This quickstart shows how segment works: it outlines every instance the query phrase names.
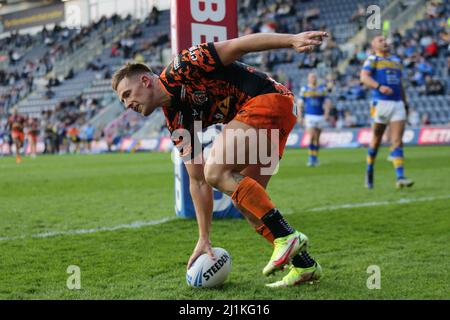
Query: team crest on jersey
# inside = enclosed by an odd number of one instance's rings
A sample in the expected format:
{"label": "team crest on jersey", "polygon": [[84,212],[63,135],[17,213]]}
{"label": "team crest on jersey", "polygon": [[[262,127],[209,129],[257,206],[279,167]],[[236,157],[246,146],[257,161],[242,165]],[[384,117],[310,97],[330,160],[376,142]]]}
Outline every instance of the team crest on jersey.
{"label": "team crest on jersey", "polygon": [[232,97],[230,96],[229,96],[217,104],[218,108],[223,115],[226,116],[227,116],[229,111],[230,103]]}
{"label": "team crest on jersey", "polygon": [[200,106],[205,104],[208,100],[208,97],[206,91],[195,91],[192,95],[192,99],[193,103]]}

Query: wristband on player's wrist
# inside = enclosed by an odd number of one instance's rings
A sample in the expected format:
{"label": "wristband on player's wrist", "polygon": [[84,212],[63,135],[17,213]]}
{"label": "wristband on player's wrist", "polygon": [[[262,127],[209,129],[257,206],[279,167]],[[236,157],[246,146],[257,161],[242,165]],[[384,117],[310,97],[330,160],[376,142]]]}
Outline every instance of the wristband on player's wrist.
{"label": "wristband on player's wrist", "polygon": [[378,92],[381,86],[381,84],[378,84],[377,88],[376,89]]}

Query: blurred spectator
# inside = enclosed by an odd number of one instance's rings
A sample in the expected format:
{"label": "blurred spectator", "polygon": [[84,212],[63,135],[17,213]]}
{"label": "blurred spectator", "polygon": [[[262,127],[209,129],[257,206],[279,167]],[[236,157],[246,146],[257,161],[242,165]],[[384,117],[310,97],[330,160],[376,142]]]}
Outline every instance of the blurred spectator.
{"label": "blurred spectator", "polygon": [[101,70],[106,66],[101,62],[100,58],[98,58],[93,61],[89,62],[88,66],[87,64],[87,68],[88,70],[97,71]]}
{"label": "blurred spectator", "polygon": [[54,153],[55,151],[54,145],[55,139],[53,127],[54,126],[50,123],[48,123],[45,128],[44,133],[44,153],[46,154],[50,153]]}
{"label": "blurred spectator", "polygon": [[443,83],[437,79],[433,79],[431,76],[427,75],[425,78],[425,93],[428,95],[443,95],[445,92]]}
{"label": "blurred spectator", "polygon": [[103,75],[103,79],[111,79],[112,77],[112,73],[110,67],[106,67],[105,71]]}
{"label": "blurred spectator", "polygon": [[351,19],[352,22],[356,22],[358,26],[358,29],[361,29],[365,24],[366,13],[366,9],[364,5],[359,3],[357,8],[353,13]]}
{"label": "blurred spectator", "polygon": [[326,87],[327,89],[330,94],[333,90],[333,89],[337,84],[337,75],[334,73],[330,73],[325,76]]}
{"label": "blurred spectator", "polygon": [[434,57],[438,56],[439,46],[438,48],[438,43],[433,39],[431,39],[431,42],[425,47],[424,54],[425,57]]}
{"label": "blurred spectator", "polygon": [[419,126],[421,122],[420,120],[420,116],[419,114],[415,108],[411,108],[409,111],[408,118],[408,123],[413,127],[417,127]]}
{"label": "blurred spectator", "polygon": [[316,7],[317,8],[313,8],[307,9],[304,13],[304,18],[308,20],[313,19],[319,17],[320,13],[320,9]]}
{"label": "blurred spectator", "polygon": [[429,61],[428,61],[423,57],[421,57],[418,65],[417,68],[418,71],[425,75],[433,75],[433,73],[434,71],[432,66]]}
{"label": "blurred spectator", "polygon": [[300,68],[316,68],[319,61],[318,60],[317,54],[313,52],[307,55],[305,55],[303,59],[299,61],[298,66]]}
{"label": "blurred spectator", "polygon": [[148,18],[147,26],[150,26],[158,24],[159,20],[159,11],[156,6],[153,6]]}
{"label": "blurred spectator", "polygon": [[447,49],[450,43],[450,34],[447,29],[446,27],[439,32],[438,45],[440,49]]}
{"label": "blurred spectator", "polygon": [[422,48],[426,48],[429,44],[431,44],[433,40],[431,34],[432,34],[430,30],[429,32],[428,29],[423,36],[421,38],[419,44],[420,44]]}
{"label": "blurred spectator", "polygon": [[74,74],[75,76],[73,68],[71,68],[68,73],[64,79],[64,80],[68,80],[74,78]]}
{"label": "blurred spectator", "polygon": [[402,36],[398,30],[395,30],[392,35],[392,43],[394,47],[397,47],[401,45],[402,41]]}
{"label": "blurred spectator", "polygon": [[337,124],[338,118],[338,111],[337,107],[333,104],[331,104],[331,106],[329,110],[328,118],[326,119],[328,122],[330,128],[335,128]]}
{"label": "blurred spectator", "polygon": [[265,33],[272,33],[276,32],[277,26],[276,22],[274,21],[268,21],[261,26],[260,31],[260,32]]}
{"label": "blurred spectator", "polygon": [[365,61],[367,57],[367,53],[362,48],[358,47],[352,57],[349,62],[351,65],[355,65],[359,66]]}
{"label": "blurred spectator", "polygon": [[357,120],[355,116],[354,116],[350,110],[346,110],[344,114],[344,126],[349,128],[358,126],[357,125]]}
{"label": "blurred spectator", "polygon": [[136,52],[134,56],[134,61],[136,62],[143,63],[145,62],[145,58],[144,57],[140,52]]}
{"label": "blurred spectator", "polygon": [[92,143],[94,139],[95,129],[95,127],[90,123],[89,123],[85,125],[83,129],[83,139],[84,147],[85,151],[87,149],[88,152],[91,152],[92,148]]}
{"label": "blurred spectator", "polygon": [[134,39],[142,37],[143,33],[142,28],[138,25],[137,25],[132,32],[131,37]]}
{"label": "blurred spectator", "polygon": [[421,121],[421,125],[429,125],[430,123],[429,117],[428,113],[424,113],[422,116]]}
{"label": "blurred spectator", "polygon": [[61,84],[60,80],[56,77],[53,77],[49,78],[47,86],[48,88],[58,86]]}
{"label": "blurred spectator", "polygon": [[66,125],[63,123],[58,123],[57,126],[56,130],[55,145],[55,153],[59,154],[62,153],[62,149],[63,150],[67,153],[69,153],[68,144],[66,135],[67,133],[66,129]]}
{"label": "blurred spectator", "polygon": [[289,76],[286,82],[284,82],[284,86],[289,90],[292,90],[293,88],[293,83],[290,77]]}
{"label": "blurred spectator", "polygon": [[277,15],[280,17],[287,16],[291,16],[295,14],[295,5],[294,7],[293,3],[288,3],[288,1],[282,1],[284,2],[280,4],[277,10]]}
{"label": "blurred spectator", "polygon": [[450,75],[450,56],[448,56],[447,59],[447,75]]}
{"label": "blurred spectator", "polygon": [[426,61],[424,57],[421,57],[415,71],[412,79],[411,80],[412,84],[416,86],[421,86],[425,85],[425,76],[429,75],[429,76],[433,75],[434,70],[430,63]]}
{"label": "blurred spectator", "polygon": [[123,55],[124,59],[130,59],[131,57],[131,53],[133,52],[135,41],[127,34],[120,42],[123,51]]}
{"label": "blurred spectator", "polygon": [[429,19],[433,19],[438,17],[438,4],[434,1],[428,1],[426,5],[426,12],[425,17]]}
{"label": "blurred spectator", "polygon": [[19,61],[21,58],[21,57],[20,53],[14,50],[10,50],[12,51],[9,51],[9,59],[12,65],[16,65]]}
{"label": "blurred spectator", "polygon": [[45,93],[45,97],[49,100],[53,99],[54,95],[55,97],[55,92],[52,90],[50,86],[47,86],[47,89]]}
{"label": "blurred spectator", "polygon": [[285,73],[282,69],[279,69],[273,77],[276,81],[282,84],[286,83],[288,80],[288,78]]}
{"label": "blurred spectator", "polygon": [[352,100],[365,99],[365,92],[359,80],[360,79],[352,79],[349,84],[346,92],[346,96],[348,100]]}
{"label": "blurred spectator", "polygon": [[111,47],[111,52],[110,56],[113,57],[119,56],[120,52],[119,51],[120,47],[120,43],[114,43]]}

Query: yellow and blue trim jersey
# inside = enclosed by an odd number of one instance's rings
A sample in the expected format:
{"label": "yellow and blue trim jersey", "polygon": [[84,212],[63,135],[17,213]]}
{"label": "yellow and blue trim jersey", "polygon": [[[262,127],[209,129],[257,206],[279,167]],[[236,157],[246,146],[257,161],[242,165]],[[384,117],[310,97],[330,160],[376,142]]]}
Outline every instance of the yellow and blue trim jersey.
{"label": "yellow and blue trim jersey", "polygon": [[327,88],[323,85],[312,87],[307,85],[301,87],[300,93],[300,97],[303,101],[304,105],[303,109],[305,114],[312,115],[324,115],[324,107],[323,109],[324,102],[327,97]]}
{"label": "yellow and blue trim jersey", "polygon": [[370,55],[365,62],[362,69],[370,72],[372,78],[381,85],[390,87],[393,91],[393,95],[384,95],[376,89],[372,90],[373,97],[371,98],[375,101],[380,100],[387,100],[398,101],[402,100],[402,66],[401,61],[398,57],[394,56],[383,57],[375,55]]}

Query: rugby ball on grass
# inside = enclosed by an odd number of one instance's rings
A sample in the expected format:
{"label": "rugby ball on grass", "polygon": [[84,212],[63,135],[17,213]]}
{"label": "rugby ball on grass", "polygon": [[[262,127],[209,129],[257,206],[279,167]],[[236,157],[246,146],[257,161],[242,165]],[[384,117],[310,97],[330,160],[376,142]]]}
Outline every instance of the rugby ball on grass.
{"label": "rugby ball on grass", "polygon": [[231,257],[225,249],[221,248],[213,248],[213,250],[216,260],[213,260],[205,253],[198,257],[187,272],[186,277],[187,284],[192,287],[199,288],[209,288],[219,286],[225,282],[231,270]]}

